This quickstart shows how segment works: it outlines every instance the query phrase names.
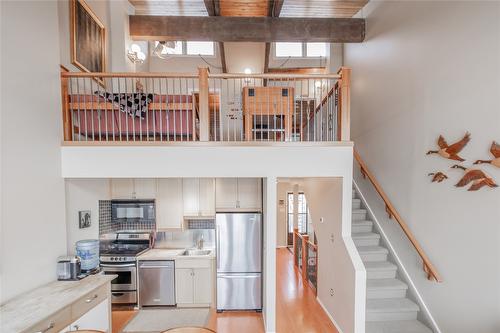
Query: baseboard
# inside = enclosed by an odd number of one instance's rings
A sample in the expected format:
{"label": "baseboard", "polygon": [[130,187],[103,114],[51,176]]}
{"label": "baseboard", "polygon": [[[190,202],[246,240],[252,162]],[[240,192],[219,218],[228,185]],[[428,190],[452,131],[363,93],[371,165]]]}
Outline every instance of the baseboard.
{"label": "baseboard", "polygon": [[318,302],[329,318],[339,333],[343,333],[343,332],[340,328],[338,324],[333,318],[327,310],[326,308],[319,298],[320,297],[316,297],[317,302]]}

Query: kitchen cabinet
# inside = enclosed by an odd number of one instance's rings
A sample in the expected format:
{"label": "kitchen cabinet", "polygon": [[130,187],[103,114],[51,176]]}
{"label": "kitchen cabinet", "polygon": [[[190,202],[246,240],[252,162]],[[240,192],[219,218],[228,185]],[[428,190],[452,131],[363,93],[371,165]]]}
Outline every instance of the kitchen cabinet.
{"label": "kitchen cabinet", "polygon": [[176,267],[175,271],[176,277],[176,302],[178,306],[209,306],[212,301],[212,297],[214,289],[213,281],[212,277],[213,273],[212,266],[212,260],[208,259],[200,259],[196,260],[190,259],[184,260],[176,260]]}
{"label": "kitchen cabinet", "polygon": [[107,299],[97,305],[82,316],[74,322],[69,326],[69,331],[88,330],[107,331],[109,327],[109,315],[108,317],[109,300]]}
{"label": "kitchen cabinet", "polygon": [[135,179],[125,178],[119,178],[115,179],[111,179],[111,199],[152,199],[156,198],[156,179],[142,178]]}
{"label": "kitchen cabinet", "polygon": [[184,217],[183,206],[183,199],[182,192],[183,188],[182,179],[178,178],[164,178],[162,179],[158,179],[157,187],[156,208],[156,222],[157,230],[182,229]]}
{"label": "kitchen cabinet", "polygon": [[228,211],[262,211],[262,193],[261,178],[216,178],[216,210],[221,212]]}
{"label": "kitchen cabinet", "polygon": [[184,216],[189,217],[215,217],[215,180],[212,178],[185,178],[183,181],[183,206]]}

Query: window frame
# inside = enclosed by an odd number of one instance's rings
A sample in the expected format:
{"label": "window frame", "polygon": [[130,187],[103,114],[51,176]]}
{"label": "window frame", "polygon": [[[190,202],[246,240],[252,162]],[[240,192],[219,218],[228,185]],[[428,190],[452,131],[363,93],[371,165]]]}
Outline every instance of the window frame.
{"label": "window frame", "polygon": [[[308,207],[304,192],[298,192],[298,194],[297,199],[301,194],[304,198],[305,206],[305,212],[299,213],[301,212],[297,212],[297,216],[301,215],[305,217],[305,231],[300,231],[299,229],[299,233],[306,234],[308,234],[309,231],[308,226],[309,222],[308,217]],[[287,233],[290,233],[289,226],[290,228],[290,215],[294,216],[293,215],[293,211],[291,212],[290,213],[289,204],[289,199],[291,195],[293,199],[293,192],[288,191],[286,194],[286,209]],[[291,232],[292,234],[293,232],[293,227]]]}
{"label": "window frame", "polygon": [[273,59],[279,60],[290,59],[301,59],[299,60],[308,59],[323,59],[327,58],[327,53],[326,55],[327,50],[326,48],[328,43],[324,43],[325,45],[325,56],[307,56],[307,44],[310,43],[316,43],[314,42],[299,42],[297,43],[301,43],[302,51],[302,55],[300,56],[277,56],[276,51],[276,43],[280,43],[278,42],[273,42],[272,45],[272,49]]}

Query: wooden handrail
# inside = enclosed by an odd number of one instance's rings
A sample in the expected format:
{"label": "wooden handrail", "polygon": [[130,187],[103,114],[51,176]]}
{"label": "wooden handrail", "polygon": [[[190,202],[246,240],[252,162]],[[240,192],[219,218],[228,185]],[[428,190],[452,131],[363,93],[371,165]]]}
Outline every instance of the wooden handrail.
{"label": "wooden handrail", "polygon": [[360,166],[361,172],[364,178],[368,177],[368,178],[386,205],[386,211],[389,215],[389,219],[393,217],[398,223],[409,240],[412,244],[423,261],[423,268],[426,273],[429,280],[434,280],[437,282],[443,282],[439,274],[410,230],[408,226],[403,220],[383,190],[381,186],[367,167],[358,152],[354,148],[354,157]]}

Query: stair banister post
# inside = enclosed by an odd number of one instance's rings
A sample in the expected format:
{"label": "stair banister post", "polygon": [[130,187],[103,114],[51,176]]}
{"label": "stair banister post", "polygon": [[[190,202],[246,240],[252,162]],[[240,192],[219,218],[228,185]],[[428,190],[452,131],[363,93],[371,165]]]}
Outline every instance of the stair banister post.
{"label": "stair banister post", "polygon": [[209,71],[208,67],[198,67],[199,81],[199,119],[200,123],[199,127],[200,135],[200,141],[209,141],[209,123],[210,119],[209,114],[209,84],[208,79]]}
{"label": "stair banister post", "polygon": [[[68,78],[61,75],[61,101],[62,105],[63,127],[63,135],[64,141],[73,141],[72,132],[72,114],[69,107]],[[70,72],[66,67],[61,66],[60,70],[61,74],[65,72]]]}
{"label": "stair banister post", "polygon": [[340,83],[339,103],[340,107],[340,137],[341,141],[350,141],[350,91],[351,73],[351,69],[346,67],[341,67],[337,73],[341,76]]}

